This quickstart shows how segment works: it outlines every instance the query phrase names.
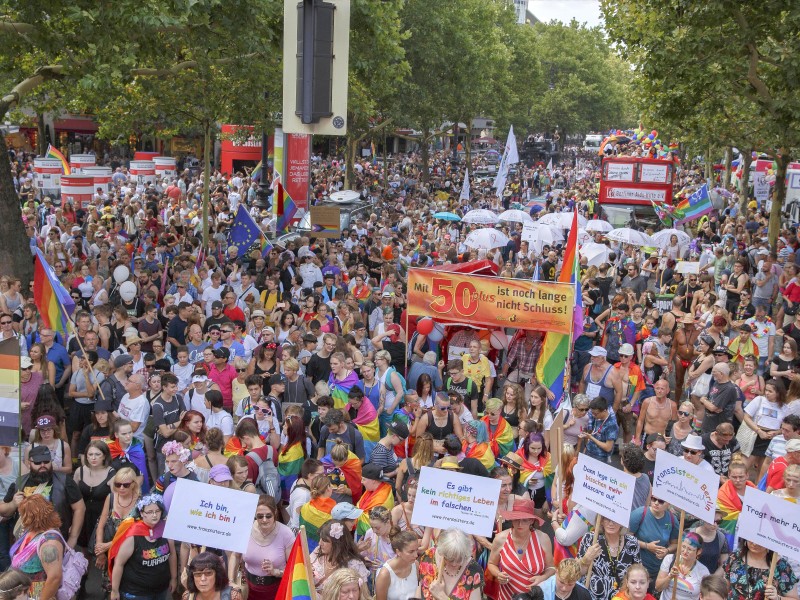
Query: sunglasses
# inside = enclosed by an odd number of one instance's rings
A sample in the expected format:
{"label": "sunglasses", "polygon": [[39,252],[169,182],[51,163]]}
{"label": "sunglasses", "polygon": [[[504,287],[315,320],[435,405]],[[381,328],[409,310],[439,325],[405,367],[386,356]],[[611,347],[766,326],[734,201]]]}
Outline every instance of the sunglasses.
{"label": "sunglasses", "polygon": [[50,460],[42,461],[33,461],[32,459],[31,463],[36,466],[37,466],[49,464],[52,462]]}
{"label": "sunglasses", "polygon": [[691,413],[687,411],[678,411],[677,415],[678,414],[680,416],[691,416]]}
{"label": "sunglasses", "polygon": [[239,373],[246,372],[247,369],[245,368],[237,368],[236,371],[237,372]]}
{"label": "sunglasses", "polygon": [[274,515],[270,514],[257,514],[254,516],[254,520],[264,520],[266,521],[275,519]]}
{"label": "sunglasses", "polygon": [[130,488],[133,484],[133,482],[116,482],[113,484],[115,488],[120,489],[126,489]]}
{"label": "sunglasses", "polygon": [[11,319],[6,321],[0,321],[0,325],[7,325],[12,323]]}
{"label": "sunglasses", "polygon": [[683,453],[686,454],[692,455],[692,456],[701,454],[702,452],[703,451],[695,450],[683,449]]}
{"label": "sunglasses", "polygon": [[256,410],[263,414],[271,416],[272,415],[272,411],[270,409],[266,408],[256,408]]}
{"label": "sunglasses", "polygon": [[652,502],[660,504],[662,504],[666,503],[666,501],[656,498],[652,498],[651,501]]}
{"label": "sunglasses", "polygon": [[216,573],[213,569],[208,569],[206,570],[193,572],[192,575],[194,579],[200,579],[205,578],[209,579],[215,577]]}

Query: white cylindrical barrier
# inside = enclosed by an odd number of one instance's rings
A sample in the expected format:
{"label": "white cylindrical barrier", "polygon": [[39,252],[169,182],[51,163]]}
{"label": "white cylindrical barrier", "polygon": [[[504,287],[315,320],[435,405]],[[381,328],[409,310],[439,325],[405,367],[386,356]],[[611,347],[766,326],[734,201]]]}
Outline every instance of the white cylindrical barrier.
{"label": "white cylindrical barrier", "polygon": [[84,168],[96,166],[96,156],[92,154],[74,154],[69,157],[70,167],[72,174],[82,174]]}
{"label": "white cylindrical barrier", "polygon": [[92,177],[94,182],[93,185],[95,192],[98,188],[102,188],[107,193],[111,192],[112,184],[112,169],[109,167],[96,166],[94,167],[84,167],[83,170],[82,175]]}
{"label": "white cylindrical barrier", "polygon": [[49,158],[34,158],[34,172],[35,186],[42,191],[42,195],[48,195],[54,191],[57,193],[60,189],[61,182],[61,178],[63,174],[63,166],[60,160]]}
{"label": "white cylindrical barrier", "polygon": [[92,176],[82,175],[70,175],[61,177],[61,193],[62,203],[71,202],[75,208],[81,207],[85,209],[92,202],[94,191],[94,179]]}
{"label": "white cylindrical barrier", "polygon": [[155,183],[155,165],[153,161],[131,161],[130,163],[129,172],[134,182],[137,184],[137,188],[146,186]]}
{"label": "white cylindrical barrier", "polygon": [[175,177],[177,173],[176,168],[176,159],[173,157],[159,156],[152,159],[155,166],[157,179],[163,181],[166,179],[171,179]]}

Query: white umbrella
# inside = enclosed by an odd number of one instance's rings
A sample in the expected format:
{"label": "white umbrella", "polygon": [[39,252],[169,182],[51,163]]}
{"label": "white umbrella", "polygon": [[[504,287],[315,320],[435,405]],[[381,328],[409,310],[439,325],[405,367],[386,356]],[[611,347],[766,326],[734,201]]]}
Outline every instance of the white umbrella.
{"label": "white umbrella", "polygon": [[614,227],[607,221],[599,219],[589,221],[585,228],[587,232],[596,232],[605,233],[611,231]]}
{"label": "white umbrella", "polygon": [[670,240],[672,235],[677,236],[679,246],[687,245],[691,239],[689,235],[682,231],[672,228],[659,231],[652,236],[651,236],[655,244],[659,248],[665,248],[670,245]]}
{"label": "white umbrella", "polygon": [[[538,221],[542,223],[563,229],[570,229],[573,221],[573,213],[567,212],[560,213],[549,213],[541,217]],[[580,214],[578,216],[578,223],[579,227],[586,227],[588,220]]]}
{"label": "white umbrella", "polygon": [[342,190],[330,194],[329,199],[334,202],[340,203],[344,203],[353,202],[361,198],[358,192],[351,190]]}
{"label": "white umbrella", "polygon": [[546,244],[552,246],[554,243],[565,240],[561,232],[547,225],[544,225],[537,222],[524,223],[521,239],[529,242],[529,246],[536,251],[537,254],[541,254],[543,245]]}
{"label": "white umbrella", "polygon": [[507,245],[509,241],[508,237],[500,231],[492,228],[483,228],[470,232],[464,242],[466,246],[473,248],[490,250],[490,249],[503,247]]}
{"label": "white umbrella", "polygon": [[471,224],[494,225],[499,221],[498,216],[492,211],[484,209],[475,209],[466,213],[462,219],[462,222]]}
{"label": "white umbrella", "polygon": [[579,254],[587,259],[589,266],[599,266],[605,262],[608,262],[608,258],[611,251],[609,247],[603,244],[599,244],[594,242],[588,242],[579,249]]}
{"label": "white umbrella", "polygon": [[532,217],[524,211],[516,209],[511,209],[503,212],[499,214],[498,219],[505,222],[517,222],[524,223],[533,221]]}
{"label": "white umbrella", "polygon": [[625,243],[636,246],[653,246],[653,240],[646,234],[633,229],[631,228],[625,227],[623,228],[616,228],[606,234],[606,237],[610,240]]}
{"label": "white umbrella", "polygon": [[579,228],[577,238],[577,242],[579,246],[581,246],[587,243],[592,241],[594,238],[594,233],[581,228]]}

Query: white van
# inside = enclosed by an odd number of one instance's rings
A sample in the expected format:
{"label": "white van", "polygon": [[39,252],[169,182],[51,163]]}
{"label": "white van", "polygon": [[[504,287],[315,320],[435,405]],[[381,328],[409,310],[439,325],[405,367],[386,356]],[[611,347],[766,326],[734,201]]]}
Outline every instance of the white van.
{"label": "white van", "polygon": [[587,135],[584,141],[583,147],[584,151],[597,152],[600,150],[600,146],[604,138],[602,135],[589,134],[591,135]]}

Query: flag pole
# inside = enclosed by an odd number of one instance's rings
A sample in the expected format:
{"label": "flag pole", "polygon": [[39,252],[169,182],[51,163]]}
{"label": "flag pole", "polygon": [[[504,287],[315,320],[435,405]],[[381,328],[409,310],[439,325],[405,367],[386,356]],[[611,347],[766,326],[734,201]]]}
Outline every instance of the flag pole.
{"label": "flag pole", "polygon": [[[77,327],[72,318],[65,310],[61,301],[56,293],[56,299],[59,305],[59,309],[65,314],[67,315],[67,320],[74,334],[83,358],[86,357],[86,352],[82,342],[78,333]],[[96,392],[98,392],[103,401],[107,401],[99,384],[96,380],[93,385],[96,387]],[[91,382],[91,377],[89,377],[89,382]]]}
{"label": "flag pole", "polygon": [[[301,539],[301,544],[305,565],[311,565],[308,547],[306,530],[304,525],[301,525],[299,534]],[[316,586],[312,575],[309,579],[309,588],[311,600],[317,600]]]}

